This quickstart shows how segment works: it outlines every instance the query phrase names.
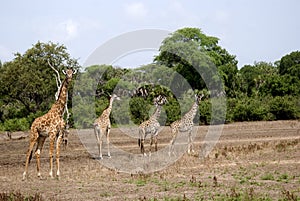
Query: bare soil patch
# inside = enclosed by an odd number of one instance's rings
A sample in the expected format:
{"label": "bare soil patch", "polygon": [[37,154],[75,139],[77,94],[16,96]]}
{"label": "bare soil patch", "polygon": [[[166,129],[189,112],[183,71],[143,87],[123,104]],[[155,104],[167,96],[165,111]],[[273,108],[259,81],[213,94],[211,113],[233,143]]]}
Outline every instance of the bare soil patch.
{"label": "bare soil patch", "polygon": [[[225,200],[233,197],[239,200],[254,199],[277,200],[282,199],[291,200],[300,198],[300,126],[299,121],[275,121],[273,122],[247,122],[224,125],[220,139],[208,156],[204,159],[199,159],[199,151],[203,145],[202,143],[209,126],[200,126],[195,141],[195,153],[191,155],[185,154],[173,164],[162,170],[148,174],[131,174],[119,172],[115,169],[105,167],[96,159],[94,155],[90,155],[80,140],[76,130],[72,130],[67,149],[61,151],[61,180],[52,179],[48,177],[49,165],[49,142],[47,139],[42,153],[41,164],[43,180],[37,177],[35,157],[33,158],[29,167],[29,179],[22,182],[22,174],[24,170],[25,154],[29,145],[27,134],[21,133],[13,134],[10,140],[5,133],[0,133],[0,193],[18,192],[26,196],[40,194],[44,200]],[[140,154],[136,139],[123,134],[118,128],[111,130],[111,142],[114,146],[133,154]],[[171,138],[170,129],[166,127],[159,134],[159,149],[166,148]],[[113,160],[117,158],[116,152],[112,152],[112,159],[105,158],[107,147],[103,146],[104,160]],[[94,135],[92,130],[83,130],[84,134],[92,140]],[[149,141],[146,141],[146,150],[149,146]]]}

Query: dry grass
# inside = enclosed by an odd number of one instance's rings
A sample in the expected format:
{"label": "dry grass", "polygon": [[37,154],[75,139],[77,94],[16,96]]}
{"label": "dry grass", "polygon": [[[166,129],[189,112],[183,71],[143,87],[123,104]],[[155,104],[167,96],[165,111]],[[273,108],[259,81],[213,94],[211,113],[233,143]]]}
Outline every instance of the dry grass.
{"label": "dry grass", "polygon": [[0,201],[43,201],[45,200],[41,194],[37,193],[36,193],[33,195],[25,195],[21,193],[18,191],[14,192],[4,192],[0,193]]}
{"label": "dry grass", "polygon": [[[194,155],[185,155],[167,168],[157,172],[146,174],[133,174],[121,173],[105,167],[88,154],[75,133],[69,136],[69,147],[61,152],[61,180],[53,180],[47,177],[49,168],[48,151],[49,145],[46,141],[41,160],[43,180],[36,178],[35,159],[31,162],[29,169],[29,180],[21,182],[28,142],[28,138],[17,140],[0,140],[0,148],[1,152],[0,159],[0,200],[9,200],[13,197],[17,200],[121,200],[259,200],[300,200],[300,140],[298,122],[288,121],[279,122],[264,122],[240,123],[225,125],[219,142],[205,159],[199,160],[197,151]],[[133,153],[140,153],[135,140],[120,134],[117,129],[113,129],[111,133],[112,143]],[[209,127],[199,127],[199,135],[195,140],[196,150],[201,148],[201,140]],[[160,149],[169,142],[170,137],[167,129],[160,134],[159,141]],[[112,152],[112,159],[106,160],[113,160],[114,156]]]}

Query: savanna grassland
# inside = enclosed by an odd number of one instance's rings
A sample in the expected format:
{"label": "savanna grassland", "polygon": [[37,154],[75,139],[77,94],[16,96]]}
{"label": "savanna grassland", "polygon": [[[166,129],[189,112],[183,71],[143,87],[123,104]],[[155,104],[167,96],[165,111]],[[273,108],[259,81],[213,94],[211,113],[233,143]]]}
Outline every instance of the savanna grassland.
{"label": "savanna grassland", "polygon": [[[104,166],[96,159],[88,153],[79,138],[76,130],[72,130],[68,147],[61,152],[61,180],[48,178],[49,164],[48,153],[49,143],[47,139],[44,147],[41,160],[42,170],[42,180],[36,176],[36,162],[34,157],[29,167],[29,177],[26,181],[22,181],[22,174],[24,170],[25,155],[29,140],[26,132],[13,133],[10,140],[5,133],[1,133],[0,144],[0,200],[87,200],[300,200],[300,126],[299,121],[272,121],[268,122],[235,123],[224,125],[220,139],[208,156],[204,159],[198,159],[198,153],[202,145],[202,141],[208,130],[209,126],[200,126],[195,141],[195,153],[191,155],[185,154],[177,161],[163,170],[147,174],[140,173],[134,174],[122,173]],[[136,140],[125,135],[119,129],[115,128],[111,131],[111,144],[123,149],[138,154],[139,150]],[[170,139],[170,128],[165,127],[159,135],[159,149],[167,146]],[[94,137],[93,130],[83,130],[88,135]],[[117,153],[113,152],[111,159],[104,156],[103,160],[113,160]],[[149,147],[148,140],[145,148]],[[106,145],[103,152],[106,153]]]}

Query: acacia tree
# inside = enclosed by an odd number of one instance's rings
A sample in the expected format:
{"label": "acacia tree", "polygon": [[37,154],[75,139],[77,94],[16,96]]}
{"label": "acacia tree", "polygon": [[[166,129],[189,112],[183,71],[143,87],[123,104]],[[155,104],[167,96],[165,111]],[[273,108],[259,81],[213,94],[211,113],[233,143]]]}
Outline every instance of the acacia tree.
{"label": "acacia tree", "polygon": [[204,73],[202,74],[207,77],[211,76],[213,82],[214,76],[211,71],[212,67],[213,66],[217,67],[219,74],[222,78],[227,96],[235,96],[234,91],[237,86],[236,85],[237,62],[234,55],[230,55],[227,50],[219,46],[218,43],[219,39],[215,37],[205,35],[199,28],[185,28],[177,30],[173,33],[162,42],[159,55],[155,59],[154,61],[167,66],[173,68],[187,80],[193,89],[204,89],[208,83],[204,83],[203,78],[199,75],[199,71]]}
{"label": "acacia tree", "polygon": [[27,50],[24,54],[18,53],[15,54],[15,58],[11,61],[3,64],[0,70],[0,86],[1,84],[0,95],[2,104],[1,109],[3,114],[1,118],[2,121],[12,118],[17,118],[28,117],[29,114],[31,118],[29,121],[31,121],[42,113],[46,112],[54,101],[57,88],[56,80],[53,76],[57,76],[56,72],[49,66],[49,62],[59,73],[62,78],[62,70],[66,68],[73,68],[78,69],[79,67],[77,60],[70,57],[65,46],[52,43],[53,42],[45,43],[37,42],[33,47]]}

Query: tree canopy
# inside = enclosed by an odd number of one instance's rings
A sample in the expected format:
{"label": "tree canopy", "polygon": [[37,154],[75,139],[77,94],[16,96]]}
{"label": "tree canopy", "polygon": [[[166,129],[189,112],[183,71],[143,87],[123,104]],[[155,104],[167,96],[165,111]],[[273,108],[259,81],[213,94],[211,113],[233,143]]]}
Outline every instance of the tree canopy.
{"label": "tree canopy", "polygon": [[24,54],[18,53],[15,54],[15,58],[11,61],[3,64],[0,69],[0,81],[1,89],[0,87],[1,107],[1,122],[10,119],[27,117],[30,123],[33,119],[33,118],[47,111],[55,99],[54,95],[57,90],[55,78],[55,72],[49,65],[50,62],[61,74],[63,78],[62,70],[66,68],[79,68],[79,66],[76,59],[71,58],[65,46],[52,43],[45,43],[37,42],[33,47],[27,50]]}
{"label": "tree canopy", "polygon": [[[236,85],[235,76],[237,72],[237,62],[234,55],[230,55],[227,50],[218,45],[219,39],[215,37],[205,35],[199,28],[182,28],[173,33],[162,42],[159,54],[154,61],[175,69],[180,74],[185,77],[193,89],[202,89],[207,88],[211,81],[215,84],[213,79],[214,67],[220,75],[224,83],[227,96],[235,96],[231,94]],[[207,77],[213,78],[210,80],[203,80]]]}
{"label": "tree canopy", "polygon": [[[219,45],[219,38],[205,34],[198,28],[183,28],[176,31],[163,40],[158,53],[152,63],[135,68],[126,69],[105,64],[90,66],[77,75],[81,83],[77,85],[76,96],[72,93],[74,89],[70,87],[69,100],[69,107],[73,98],[76,100],[86,96],[92,96],[91,102],[81,104],[72,109],[74,114],[83,111],[91,115],[87,117],[78,114],[78,126],[88,127],[92,125],[94,118],[102,113],[109,103],[109,97],[113,93],[126,97],[124,101],[116,102],[112,123],[130,124],[130,122],[138,124],[148,118],[153,110],[153,98],[159,95],[166,95],[168,102],[163,107],[163,114],[160,120],[167,125],[176,120],[188,110],[193,102],[193,93],[206,92],[206,98],[199,104],[200,124],[216,123],[226,114],[226,122],[290,119],[300,119],[300,51],[295,51],[283,56],[279,61],[268,62],[262,61],[250,65],[246,65],[238,70],[236,56],[231,54],[224,48]],[[12,61],[0,63],[0,130],[24,130],[29,129],[31,123],[35,118],[48,111],[55,99],[55,93],[57,89],[55,78],[55,71],[50,67],[49,63],[61,73],[63,69],[70,68],[80,69],[76,59],[72,58],[64,45],[56,44],[51,42],[47,43],[38,42],[23,54],[17,53]],[[224,106],[218,98],[218,95],[222,94],[223,90],[227,100]],[[212,122],[213,113],[220,115]],[[215,88],[223,89],[214,93]]]}

